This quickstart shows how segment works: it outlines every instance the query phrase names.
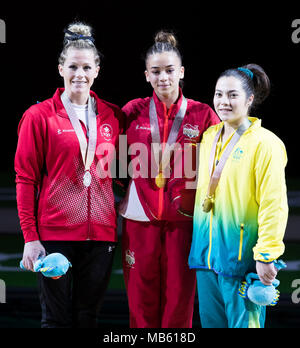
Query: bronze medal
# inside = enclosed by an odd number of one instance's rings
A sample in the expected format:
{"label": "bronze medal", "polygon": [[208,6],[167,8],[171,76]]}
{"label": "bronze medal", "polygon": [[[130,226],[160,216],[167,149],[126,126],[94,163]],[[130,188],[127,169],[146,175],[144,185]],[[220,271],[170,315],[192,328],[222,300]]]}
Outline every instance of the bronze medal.
{"label": "bronze medal", "polygon": [[208,197],[210,196],[206,197],[202,205],[203,211],[206,213],[210,212],[213,207],[214,201],[213,197]]}

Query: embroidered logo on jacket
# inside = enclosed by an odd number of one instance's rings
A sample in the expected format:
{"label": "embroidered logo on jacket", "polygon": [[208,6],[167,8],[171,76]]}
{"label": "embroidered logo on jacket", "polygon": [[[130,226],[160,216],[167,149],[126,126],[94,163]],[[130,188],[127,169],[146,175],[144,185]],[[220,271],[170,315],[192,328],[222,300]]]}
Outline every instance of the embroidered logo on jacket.
{"label": "embroidered logo on jacket", "polygon": [[233,159],[237,161],[239,161],[243,156],[244,155],[244,151],[239,147],[234,151],[233,155]]}
{"label": "embroidered logo on jacket", "polygon": [[191,138],[195,138],[199,136],[199,132],[198,125],[192,126],[194,125],[189,124],[185,124],[183,127],[183,134],[188,137]]}
{"label": "embroidered logo on jacket", "polygon": [[113,130],[111,125],[107,124],[103,124],[100,128],[100,133],[104,138],[104,139],[108,141],[112,139],[113,134]]}
{"label": "embroidered logo on jacket", "polygon": [[146,130],[151,131],[151,127],[144,126],[138,125],[136,125],[136,130]]}
{"label": "embroidered logo on jacket", "polygon": [[57,134],[59,134],[59,135],[63,133],[75,132],[75,130],[73,129],[66,129],[68,130],[65,129],[61,130],[63,129],[57,129]]}

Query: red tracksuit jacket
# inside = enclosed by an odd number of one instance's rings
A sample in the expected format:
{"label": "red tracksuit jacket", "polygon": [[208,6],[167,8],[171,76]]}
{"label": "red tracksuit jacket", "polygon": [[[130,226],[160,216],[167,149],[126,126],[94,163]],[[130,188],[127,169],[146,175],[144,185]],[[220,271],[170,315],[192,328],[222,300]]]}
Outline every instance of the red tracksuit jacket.
{"label": "red tracksuit jacket", "polygon": [[[111,144],[116,146],[122,126],[122,112],[118,107],[98,98],[94,92],[90,92],[91,96],[95,99],[97,107],[97,144],[95,157],[90,170],[92,175],[92,183],[88,188],[83,185],[84,168],[78,139],[61,101],[60,96],[65,89],[58,89],[53,97],[38,104],[31,106],[24,114],[19,124],[18,131],[19,138],[15,158],[17,202],[21,228],[26,242],[37,240],[90,240],[117,241],[116,226],[116,216],[114,198],[112,187],[112,180],[109,176],[101,180],[97,174],[103,153],[99,149],[99,144]],[[106,158],[109,167],[115,152],[111,150]],[[85,134],[87,134],[85,126],[81,123]]]}
{"label": "red tracksuit jacket", "polygon": [[[150,126],[149,113],[150,97],[135,99],[126,104],[122,109],[126,117],[126,132],[128,145],[139,142],[147,145],[148,151],[148,159],[143,159],[148,161],[148,178],[139,177],[134,179],[138,196],[146,215],[150,221],[157,220],[167,220],[180,221],[191,220],[191,218],[177,212],[179,200],[173,200],[176,196],[181,195],[181,209],[183,204],[187,205],[189,211],[193,210],[194,202],[195,190],[184,190],[186,179],[174,178],[175,169],[173,164],[182,166],[182,173],[184,173],[184,160],[180,161],[174,161],[175,156],[171,157],[170,168],[171,166],[171,174],[167,184],[164,188],[159,189],[155,184],[155,178],[151,178],[151,153],[150,148],[152,140]],[[220,122],[219,118],[211,108],[206,104],[195,101],[191,99],[187,99],[187,108],[186,113],[180,128],[176,142],[180,144],[182,149],[184,149],[184,143],[195,144],[199,143],[203,132],[209,127]],[[166,105],[160,101],[153,91],[153,96],[156,107],[159,125],[161,142],[166,143],[174,119],[182,103],[182,92],[180,89],[180,96],[177,102],[167,111]],[[131,156],[132,161],[136,156]],[[184,153],[181,158],[184,159]]]}

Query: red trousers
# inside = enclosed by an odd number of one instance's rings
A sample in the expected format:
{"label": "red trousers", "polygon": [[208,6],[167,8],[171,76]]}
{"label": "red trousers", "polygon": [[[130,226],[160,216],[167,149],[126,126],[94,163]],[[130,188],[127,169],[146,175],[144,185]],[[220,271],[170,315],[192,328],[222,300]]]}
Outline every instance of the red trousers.
{"label": "red trousers", "polygon": [[192,236],[192,222],[172,222],[166,221],[142,222],[124,219],[122,240],[124,277],[128,299],[130,315],[130,328],[191,328],[193,315],[196,280],[196,272],[188,268],[188,258]]}

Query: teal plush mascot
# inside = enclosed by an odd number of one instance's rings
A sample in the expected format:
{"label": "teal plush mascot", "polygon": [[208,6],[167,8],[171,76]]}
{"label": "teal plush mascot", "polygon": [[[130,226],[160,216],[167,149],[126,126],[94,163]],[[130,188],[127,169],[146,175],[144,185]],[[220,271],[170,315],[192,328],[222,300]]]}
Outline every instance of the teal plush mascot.
{"label": "teal plush mascot", "polygon": [[[276,289],[280,283],[276,278],[272,284],[273,285],[264,285],[259,279],[258,275],[255,273],[250,273],[246,275],[246,281],[243,281],[239,289],[239,295],[244,298],[249,300],[254,303],[258,305],[265,306],[274,306],[278,303],[280,293]],[[277,261],[274,261],[274,266],[279,270],[286,267],[286,264],[281,260]]]}
{"label": "teal plush mascot", "polygon": [[[43,258],[37,260],[34,264],[34,272],[41,272],[44,276],[49,277],[53,279],[57,279],[64,275],[72,265],[71,264],[65,256],[59,253],[52,253]],[[24,266],[23,265],[22,261],[20,261],[20,268],[24,270],[26,270]]]}

